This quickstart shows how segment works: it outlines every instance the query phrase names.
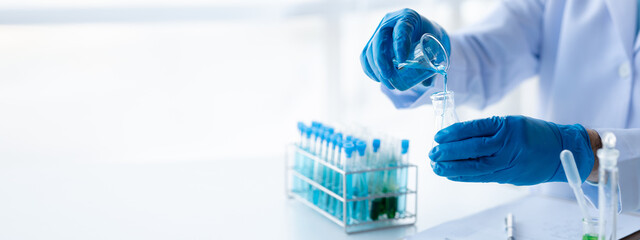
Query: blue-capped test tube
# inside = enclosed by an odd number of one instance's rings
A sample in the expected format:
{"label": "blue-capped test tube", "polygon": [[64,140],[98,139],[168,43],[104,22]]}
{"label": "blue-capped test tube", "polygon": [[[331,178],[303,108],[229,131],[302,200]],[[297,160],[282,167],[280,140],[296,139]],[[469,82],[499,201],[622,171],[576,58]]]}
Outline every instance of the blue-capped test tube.
{"label": "blue-capped test tube", "polygon": [[[385,173],[385,171],[376,171],[370,173],[370,182],[373,182],[370,186],[369,193],[372,195],[379,195],[383,194],[383,188]],[[379,216],[383,213],[382,208],[384,208],[386,203],[386,198],[376,198],[371,201],[369,216],[373,221],[378,220]],[[381,162],[382,158],[380,151],[381,143],[381,139],[373,139],[372,144],[372,150],[370,158],[372,163],[372,167],[379,168],[384,167]]]}
{"label": "blue-capped test tube", "polygon": [[319,132],[322,126],[322,124],[318,122],[314,121],[312,123],[312,136],[311,140],[312,140],[309,144],[309,150],[312,154],[316,154],[316,147],[317,147],[316,143],[318,139],[319,135]]}
{"label": "blue-capped test tube", "polygon": [[[381,140],[379,139],[373,139],[372,142],[372,150],[370,158],[371,159],[370,163],[372,167],[379,168],[380,168],[381,163],[380,162],[380,156],[379,152],[381,144]],[[383,173],[382,171],[378,171],[374,173],[375,175],[374,180],[378,180],[375,182],[380,182],[382,181]],[[374,191],[382,191],[379,189],[374,189]]]}
{"label": "blue-capped test tube", "polygon": [[[336,167],[337,161],[334,157],[335,156],[334,152],[336,151],[337,147],[337,140],[338,134],[334,133],[331,134],[327,156],[327,162],[332,166]],[[331,191],[337,194],[337,189],[335,183],[337,180],[336,171],[332,170],[334,169],[327,168],[327,177],[325,183],[325,187]],[[337,199],[331,196],[328,196],[327,210],[330,214],[335,215],[335,207]]]}
{"label": "blue-capped test tube", "polygon": [[[364,169],[368,168],[367,163],[366,164],[367,158],[365,157],[366,149],[366,142],[360,140],[356,140],[356,148],[358,153],[356,161],[359,169]],[[358,178],[358,184],[357,182],[358,190],[358,197],[368,197],[368,189],[367,172],[357,174]],[[357,209],[356,218],[361,221],[366,221],[369,216],[369,200],[363,200],[357,202]]]}
{"label": "blue-capped test tube", "polygon": [[[327,127],[324,132],[321,156],[321,160],[326,163],[330,163],[329,154],[329,149],[332,148],[332,139],[333,133],[332,135],[333,130]],[[330,189],[329,186],[330,174],[332,170],[324,165],[320,165],[321,170],[321,176],[318,182],[320,184],[325,188]],[[320,194],[319,207],[322,209],[327,210],[328,208],[330,196],[326,193],[321,191]]]}
{"label": "blue-capped test tube", "polygon": [[[304,167],[305,156],[301,154],[296,151],[293,169],[299,173],[301,173]],[[304,150],[304,146],[306,142],[306,128],[307,128],[305,124],[301,122],[298,122],[297,126],[300,133],[300,138],[298,143],[298,147]],[[294,177],[293,180],[293,189],[296,191],[303,191],[304,189],[304,182],[300,179],[298,177]]]}
{"label": "blue-capped test tube", "polygon": [[[382,187],[384,175],[384,171],[378,171],[370,173],[370,178],[372,185],[369,190],[370,194],[377,195],[382,193]],[[371,166],[375,168],[381,168],[379,149],[380,151],[381,141],[380,139],[373,139],[372,144],[372,150],[370,158],[371,160]],[[374,207],[372,202],[372,208]]]}
{"label": "blue-capped test tube", "polygon": [[342,137],[343,137],[341,133],[335,133],[335,137],[334,141],[335,151],[334,149],[332,158],[335,166],[340,168],[341,157],[342,145]]}
{"label": "blue-capped test tube", "polygon": [[[345,171],[349,172],[354,164],[354,158],[353,153],[355,149],[355,145],[351,142],[347,142],[343,144],[344,153],[343,156],[344,167]],[[357,192],[357,189],[355,189],[353,178],[353,174],[347,174],[344,185],[346,186],[343,196],[346,196],[345,200],[352,199]],[[346,213],[346,219],[348,223],[351,223],[354,216],[353,212],[354,202],[348,202],[346,211],[342,208],[340,212]]]}
{"label": "blue-capped test tube", "polygon": [[[317,122],[312,122],[311,140],[309,143],[309,152],[314,155],[316,155],[318,150],[318,145],[317,143],[321,141],[320,136],[322,129],[322,125]],[[308,159],[308,165],[307,169],[305,176],[312,180],[315,180],[315,173],[318,168],[316,161],[312,159]],[[311,203],[317,204],[317,200],[318,190],[310,184],[307,197],[308,201],[313,202]]]}
{"label": "blue-capped test tube", "polygon": [[[309,178],[309,173],[308,175],[309,170],[312,166],[312,160],[307,157],[308,156],[303,155],[301,159],[301,168],[299,169],[299,173]],[[304,131],[305,133],[305,137],[303,141],[303,144],[301,148],[307,151],[309,151],[311,141],[312,137],[312,131],[313,131],[312,127],[305,127]],[[312,189],[310,184],[307,183],[303,181],[302,184],[302,189],[304,193],[303,197],[304,196],[306,196],[309,200],[310,198]]]}
{"label": "blue-capped test tube", "polygon": [[314,155],[321,157],[321,154],[323,150],[324,137],[325,127],[323,126],[321,127],[319,127],[317,131],[317,139],[315,149]]}
{"label": "blue-capped test tube", "polygon": [[[316,150],[315,154],[317,158],[322,159],[321,153],[323,152],[324,148],[324,141],[325,143],[324,134],[325,130],[322,126],[317,133],[318,137],[316,143]],[[323,165],[318,161],[322,160],[315,160],[314,165],[312,179],[317,183],[322,184],[323,180],[322,178],[324,169]],[[313,204],[322,208],[321,204],[321,199],[324,194],[325,193],[320,190],[316,188],[313,192]]]}
{"label": "blue-capped test tube", "polygon": [[[305,133],[306,131],[306,127],[304,123],[300,122],[298,122],[297,127],[299,131],[300,135],[300,140],[299,138],[298,146],[299,148],[303,148],[306,141]],[[303,156],[300,154],[296,153],[295,163],[294,164],[294,169],[299,172],[302,168],[303,160]]]}
{"label": "blue-capped test tube", "polygon": [[[405,193],[407,192],[408,176],[408,169],[407,165],[409,164],[408,154],[409,146],[409,140],[403,139],[401,142],[401,163],[400,174],[398,174],[399,180],[398,178],[399,187],[401,192]],[[401,195],[398,199],[398,212],[402,218],[405,213],[406,209],[406,195]]]}
{"label": "blue-capped test tube", "polygon": [[325,158],[328,163],[329,161],[330,156],[329,156],[331,148],[332,141],[332,137],[334,133],[334,128],[327,126],[325,126],[325,144],[324,142],[325,148],[323,154],[323,158]]}
{"label": "blue-capped test tube", "polygon": [[[338,133],[335,136],[335,141],[334,145],[335,145],[334,155],[333,160],[334,158],[334,164],[337,168],[344,169],[343,166],[342,156],[341,152],[343,151],[342,134]],[[341,197],[342,195],[342,189],[343,175],[338,172],[334,172],[334,177],[332,183],[333,185],[332,190]],[[334,215],[340,219],[342,219],[342,213],[343,203],[338,201],[337,202],[337,198],[333,206],[335,210],[334,211]]]}

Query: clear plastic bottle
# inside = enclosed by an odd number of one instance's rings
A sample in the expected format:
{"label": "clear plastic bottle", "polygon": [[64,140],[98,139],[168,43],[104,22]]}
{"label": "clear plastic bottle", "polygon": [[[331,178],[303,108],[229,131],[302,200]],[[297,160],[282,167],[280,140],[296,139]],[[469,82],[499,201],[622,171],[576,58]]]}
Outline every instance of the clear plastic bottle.
{"label": "clear plastic bottle", "polygon": [[617,162],[619,155],[619,151],[615,149],[616,141],[616,136],[612,133],[608,132],[604,134],[603,141],[603,148],[599,149],[597,153],[599,160],[599,181],[598,181],[599,197],[598,201],[599,207],[599,240],[616,240],[616,230],[618,210],[618,171]]}

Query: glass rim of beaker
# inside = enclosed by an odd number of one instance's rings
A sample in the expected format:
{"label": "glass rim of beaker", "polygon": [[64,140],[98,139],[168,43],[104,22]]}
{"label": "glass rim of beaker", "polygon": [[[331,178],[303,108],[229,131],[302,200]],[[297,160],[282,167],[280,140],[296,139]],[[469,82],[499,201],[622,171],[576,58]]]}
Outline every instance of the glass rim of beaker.
{"label": "glass rim of beaker", "polygon": [[432,94],[431,95],[431,99],[434,100],[441,100],[447,98],[451,98],[454,96],[454,92],[450,90],[446,91],[441,91],[435,92]]}
{"label": "glass rim of beaker", "polygon": [[446,49],[440,41],[433,34],[429,33],[424,33],[426,34],[423,34],[420,40],[420,42],[423,46],[422,45],[421,50],[423,54],[423,56],[427,56],[424,44],[422,44],[425,38],[430,38],[434,40],[440,47],[444,53],[445,70],[446,72],[449,68],[450,62],[449,64],[448,54],[447,56],[448,53]]}
{"label": "glass rim of beaker", "polygon": [[[590,218],[592,219],[588,219],[582,218],[583,228],[583,234],[589,234],[593,233],[597,234],[599,229],[599,218],[595,217]],[[584,226],[585,227],[589,229],[585,232]],[[587,232],[589,232],[590,233],[586,233]],[[585,225],[586,223],[586,227]]]}

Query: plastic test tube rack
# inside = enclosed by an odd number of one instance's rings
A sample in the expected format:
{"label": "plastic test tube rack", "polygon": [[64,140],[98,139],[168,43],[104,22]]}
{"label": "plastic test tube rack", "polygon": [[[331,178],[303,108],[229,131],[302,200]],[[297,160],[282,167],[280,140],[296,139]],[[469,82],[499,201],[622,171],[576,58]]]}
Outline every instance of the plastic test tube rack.
{"label": "plastic test tube rack", "polygon": [[[297,200],[340,226],[347,233],[353,233],[385,228],[412,225],[417,222],[417,166],[409,164],[379,168],[361,169],[354,171],[345,171],[329,163],[295,144],[290,144],[286,156],[285,185],[288,198]],[[348,179],[359,174],[382,174],[395,171],[404,171],[407,183],[405,188],[398,189],[394,191],[369,195],[364,197],[353,194],[348,194],[349,190],[336,192],[306,175],[294,166],[294,161],[307,161],[317,166],[321,166],[338,174],[343,189],[348,189],[347,182],[343,179]],[[386,202],[390,203],[392,198],[394,204],[404,203],[401,212],[397,207],[392,207],[392,212],[380,217],[373,217],[375,203]],[[316,198],[309,196],[325,195],[329,199],[333,199],[333,203],[339,207],[326,208],[314,203]],[[368,216],[354,218],[355,204],[367,204]],[[378,184],[374,182],[383,180],[378,179],[368,184]],[[342,211],[331,211],[338,208]]]}

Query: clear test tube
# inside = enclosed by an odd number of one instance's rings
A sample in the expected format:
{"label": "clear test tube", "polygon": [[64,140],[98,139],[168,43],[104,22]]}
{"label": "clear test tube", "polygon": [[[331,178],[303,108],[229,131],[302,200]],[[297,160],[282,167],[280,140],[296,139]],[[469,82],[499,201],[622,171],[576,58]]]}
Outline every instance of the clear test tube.
{"label": "clear test tube", "polygon": [[[356,148],[358,153],[356,162],[360,169],[367,169],[368,167],[366,163],[367,159],[365,154],[366,152],[366,142],[357,139],[356,144]],[[370,202],[369,200],[363,200],[357,202],[357,219],[361,221],[367,221],[369,216]],[[358,173],[358,184],[357,182],[358,190],[358,197],[368,197],[368,188],[367,173]]]}
{"label": "clear test tube", "polygon": [[316,121],[312,122],[312,138],[309,147],[309,152],[313,153],[311,154],[316,154],[317,145],[316,143],[318,139],[319,135],[318,133],[320,129],[323,126],[318,122],[314,122]]}
{"label": "clear test tube", "polygon": [[335,140],[334,144],[336,148],[333,152],[334,165],[338,167],[340,166],[341,158],[342,139],[342,135],[341,133],[337,133],[333,136],[335,136]]}
{"label": "clear test tube", "polygon": [[[373,195],[378,195],[382,194],[382,187],[384,179],[384,171],[375,171],[377,172],[372,172],[370,180],[371,180],[372,184],[370,184],[369,192]],[[371,209],[369,214],[369,218],[375,221],[378,220],[381,213],[381,209],[383,208],[384,200],[381,198],[376,198],[371,201]],[[373,167],[377,168],[381,168],[380,159],[381,155],[380,153],[381,139],[374,139],[372,142],[372,154],[370,157],[373,161]]]}
{"label": "clear test tube", "polygon": [[322,127],[318,129],[318,140],[316,143],[316,150],[315,155],[321,158],[324,158],[323,153],[325,149],[324,147],[325,141],[324,136],[326,128]]}
{"label": "clear test tube", "polygon": [[[301,173],[304,167],[305,156],[296,152],[295,157],[293,169],[298,172]],[[298,143],[298,147],[303,148],[304,145],[306,141],[305,133],[306,131],[306,127],[304,123],[300,122],[298,122],[297,126],[300,133],[300,138]],[[304,189],[304,185],[302,180],[296,177],[293,180],[293,188],[297,191],[303,191]]]}
{"label": "clear test tube", "polygon": [[[343,152],[342,135],[338,133],[335,136],[335,145],[334,166],[344,170],[344,162],[342,158],[343,154],[340,153]],[[336,194],[342,196],[342,187],[343,181],[342,174],[338,173],[339,172],[334,172],[333,189]],[[343,208],[343,204],[336,200],[334,206],[334,215],[340,219],[342,218],[342,213],[341,209]]]}
{"label": "clear test tube", "polygon": [[[407,166],[409,163],[408,156],[409,144],[409,140],[403,139],[401,142],[401,161],[400,165],[402,166],[399,170],[400,174],[398,174],[399,191],[405,193],[407,192],[408,176],[408,170]],[[406,195],[401,195],[398,199],[398,212],[401,217],[405,214],[406,208]]]}
{"label": "clear test tube", "polygon": [[[329,150],[332,146],[332,133],[326,129],[323,136],[323,142],[322,149],[323,147],[322,155],[321,159],[327,163],[330,163]],[[317,182],[326,188],[329,189],[329,180],[330,174],[332,170],[324,165],[320,165],[321,170],[322,168],[320,180]],[[319,207],[322,209],[327,210],[328,208],[330,195],[326,194],[327,193],[321,191],[320,194]]]}
{"label": "clear test tube", "polygon": [[[319,161],[315,161],[313,172],[313,177],[312,179],[317,183],[318,183],[322,184],[323,178],[322,180],[322,176],[324,169],[324,168],[320,162]],[[325,141],[324,136],[324,130],[325,129],[321,128],[318,132],[318,136],[316,144],[316,156],[317,156],[322,159],[321,152],[322,154],[323,149],[323,145]],[[322,206],[320,206],[320,200],[323,194],[324,194],[321,190],[317,189],[314,189],[313,196],[313,204],[322,208]]]}
{"label": "clear test tube", "polygon": [[324,158],[328,160],[326,161],[329,162],[330,154],[330,147],[329,145],[331,144],[333,133],[334,135],[334,130],[332,127],[326,126],[325,131],[325,141],[326,139],[325,146],[326,144],[324,151]]}
{"label": "clear test tube", "polygon": [[[309,144],[309,152],[314,155],[316,154],[316,150],[317,146],[316,142],[318,141],[319,137],[319,128],[317,127],[312,127],[312,132],[311,138]],[[307,174],[306,174],[308,178],[313,179],[313,170],[315,166],[316,165],[312,162],[314,161],[310,161],[310,166],[309,166]]]}
{"label": "clear test tube", "polygon": [[[328,155],[327,153],[328,159],[328,163],[335,167],[334,151],[336,150],[336,134],[331,134]],[[334,188],[335,184],[333,183],[336,181],[335,170],[327,168],[328,172],[327,175],[327,179],[325,183],[326,184],[326,188],[335,193],[337,193],[337,189]],[[328,196],[327,212],[333,215],[335,214],[335,206],[337,200],[333,196]]]}
{"label": "clear test tube", "polygon": [[[312,122],[312,126],[309,131],[310,135],[307,147],[308,152],[315,155],[316,143],[318,139],[318,122]],[[302,174],[306,177],[310,179],[314,179],[314,172],[315,162],[311,159],[306,159],[304,170]],[[307,190],[307,199],[309,202],[313,202],[314,196],[314,192],[317,190],[313,186],[309,184]]]}
{"label": "clear test tube", "polygon": [[[385,186],[383,186],[383,193],[397,193],[399,187],[398,184],[398,173],[397,169],[386,171],[384,180]],[[397,144],[399,141],[395,140],[389,142],[393,142],[389,149],[389,158],[385,162],[385,167],[394,167],[400,164],[401,158],[400,149]],[[384,209],[383,213],[387,215],[387,218],[391,219],[395,218],[397,212],[398,202],[398,197],[387,197],[384,202]]]}
{"label": "clear test tube", "polygon": [[[347,223],[351,223],[354,216],[354,202],[347,203],[345,200],[352,199],[357,192],[357,189],[355,189],[353,175],[346,173],[345,176],[345,180],[343,184],[343,194],[345,201],[343,204],[343,208],[346,207],[346,209],[342,209],[343,214],[343,218]],[[350,141],[343,144],[344,154],[343,153],[344,170],[347,172],[352,170],[354,163],[354,158],[353,153],[355,149],[355,145]]]}
{"label": "clear test tube", "polygon": [[[307,157],[308,156],[303,156],[301,160],[302,160],[301,164],[301,168],[299,169],[299,173],[308,177],[308,174],[309,170],[312,166],[312,160]],[[303,130],[305,130],[305,137],[303,141],[302,148],[307,151],[309,151],[309,148],[312,137],[312,129],[311,127],[307,127]],[[305,182],[302,182],[301,190],[305,193],[301,196],[305,196],[309,199],[311,199],[310,197],[312,188],[311,190],[311,185]]]}

